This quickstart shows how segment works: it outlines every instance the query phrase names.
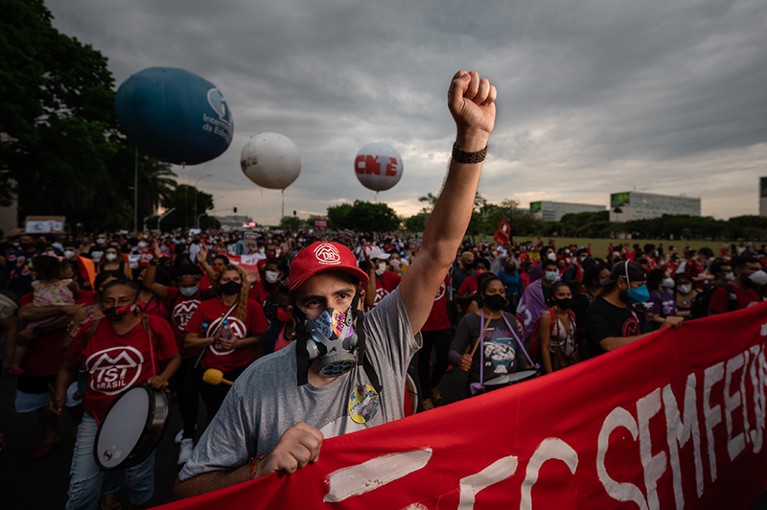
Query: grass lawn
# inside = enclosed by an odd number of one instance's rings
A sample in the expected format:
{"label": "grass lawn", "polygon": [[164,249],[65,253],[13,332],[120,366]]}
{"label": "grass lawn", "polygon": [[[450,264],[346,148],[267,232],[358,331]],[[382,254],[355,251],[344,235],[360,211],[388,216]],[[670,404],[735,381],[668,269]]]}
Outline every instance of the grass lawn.
{"label": "grass lawn", "polygon": [[[721,241],[685,240],[663,240],[641,239],[629,239],[625,240],[615,239],[578,238],[558,237],[540,237],[544,242],[548,242],[550,238],[553,239],[557,247],[567,246],[574,243],[580,247],[586,247],[590,242],[592,249],[592,254],[597,257],[602,257],[606,256],[608,247],[611,243],[614,245],[620,243],[628,244],[630,247],[636,244],[643,246],[648,243],[658,245],[662,244],[666,253],[672,245],[681,256],[686,247],[697,250],[703,247],[709,247],[718,257],[720,248],[725,242]],[[537,236],[514,236],[514,243],[523,243],[529,240],[536,241]]]}

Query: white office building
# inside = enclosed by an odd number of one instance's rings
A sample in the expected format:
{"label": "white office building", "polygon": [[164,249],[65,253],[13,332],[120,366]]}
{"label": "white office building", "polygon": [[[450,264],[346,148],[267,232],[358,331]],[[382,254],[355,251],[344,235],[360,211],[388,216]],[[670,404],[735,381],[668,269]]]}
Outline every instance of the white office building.
{"label": "white office building", "polygon": [[537,217],[547,221],[559,221],[566,214],[571,213],[594,212],[604,211],[606,208],[602,205],[572,203],[548,201],[537,201],[530,203],[530,212]]}
{"label": "white office building", "polygon": [[664,215],[682,215],[701,216],[701,199],[692,197],[664,195],[633,191],[612,193],[610,203],[610,221],[617,221],[622,222],[634,220],[655,218]]}

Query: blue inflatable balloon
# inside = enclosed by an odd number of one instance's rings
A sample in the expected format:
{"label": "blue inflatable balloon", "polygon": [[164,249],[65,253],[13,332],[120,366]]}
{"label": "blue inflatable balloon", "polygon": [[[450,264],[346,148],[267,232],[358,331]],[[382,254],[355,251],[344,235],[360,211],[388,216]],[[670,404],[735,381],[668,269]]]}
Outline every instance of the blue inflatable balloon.
{"label": "blue inflatable balloon", "polygon": [[208,161],[222,154],[229,146],[233,138],[234,126],[231,113],[221,93],[212,83],[186,70],[175,68],[153,67],[132,75],[118,89],[115,103],[118,122],[122,130],[138,147],[159,159],[170,163],[194,165]]}

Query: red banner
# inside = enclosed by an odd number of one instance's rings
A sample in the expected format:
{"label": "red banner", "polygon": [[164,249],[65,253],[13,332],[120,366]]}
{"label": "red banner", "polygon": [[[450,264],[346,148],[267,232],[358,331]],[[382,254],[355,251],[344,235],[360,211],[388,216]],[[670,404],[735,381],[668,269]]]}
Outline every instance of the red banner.
{"label": "red banner", "polygon": [[553,374],[361,432],[325,440],[319,461],[291,475],[278,474],[168,505],[163,509],[256,508],[306,509],[311,508],[407,509],[532,508],[720,509],[751,508],[767,487],[767,446],[765,440],[767,302],[749,309],[687,323],[678,329],[664,330],[633,344]]}

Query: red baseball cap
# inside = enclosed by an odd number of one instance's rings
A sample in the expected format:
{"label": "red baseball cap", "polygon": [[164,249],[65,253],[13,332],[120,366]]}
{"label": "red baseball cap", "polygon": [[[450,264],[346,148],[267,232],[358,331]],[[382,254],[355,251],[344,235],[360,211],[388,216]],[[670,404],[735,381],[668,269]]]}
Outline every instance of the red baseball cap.
{"label": "red baseball cap", "polygon": [[355,256],[349,248],[339,243],[318,241],[301,250],[292,262],[290,267],[289,286],[290,291],[294,291],[311,277],[320,272],[332,270],[346,273],[350,275],[364,283],[368,281],[368,274],[359,268]]}

